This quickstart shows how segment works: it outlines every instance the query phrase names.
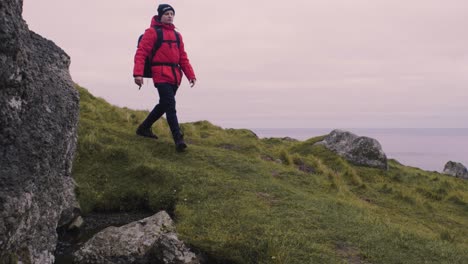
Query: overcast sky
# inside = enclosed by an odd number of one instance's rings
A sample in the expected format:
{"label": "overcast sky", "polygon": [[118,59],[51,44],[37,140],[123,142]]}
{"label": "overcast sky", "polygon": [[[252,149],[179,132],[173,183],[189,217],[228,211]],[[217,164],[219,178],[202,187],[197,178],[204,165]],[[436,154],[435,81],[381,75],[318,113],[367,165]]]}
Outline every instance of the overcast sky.
{"label": "overcast sky", "polygon": [[[164,2],[171,4],[176,10],[175,24],[183,36],[188,54],[197,76],[197,85],[191,89],[185,79],[176,97],[180,122],[207,120],[224,127],[251,128],[269,127],[338,128],[461,127],[468,127],[468,0],[292,0],[288,1],[262,0],[211,1],[207,0],[174,0]],[[138,36],[147,28],[160,2],[152,0],[24,0],[23,16],[30,29],[55,42],[71,56],[71,72],[73,80],[94,94],[115,105],[138,109],[151,109],[158,100],[157,91],[148,83],[139,91],[132,78],[133,60]]]}

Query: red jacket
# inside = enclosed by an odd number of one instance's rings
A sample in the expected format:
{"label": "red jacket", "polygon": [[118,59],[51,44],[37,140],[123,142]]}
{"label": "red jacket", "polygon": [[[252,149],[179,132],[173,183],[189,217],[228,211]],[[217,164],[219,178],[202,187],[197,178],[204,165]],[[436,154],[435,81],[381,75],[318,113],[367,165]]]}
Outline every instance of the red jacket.
{"label": "red jacket", "polygon": [[[152,66],[152,77],[154,83],[167,83],[180,85],[183,74],[180,70],[181,69],[185,74],[189,80],[196,79],[195,75],[184,48],[184,43],[181,35],[179,32],[180,40],[180,46],[178,47],[176,42],[171,43],[163,42],[160,48],[156,52],[152,62],[179,64],[180,68],[175,70],[175,76],[171,66],[161,65]],[[157,38],[157,33],[153,26],[159,26],[162,28],[163,36],[163,40],[171,40],[176,41],[176,38],[173,24],[164,24],[158,21],[157,20],[157,16],[153,16],[151,23],[151,27],[146,30],[140,42],[134,58],[134,65],[133,76],[143,76],[145,59],[151,53]]]}

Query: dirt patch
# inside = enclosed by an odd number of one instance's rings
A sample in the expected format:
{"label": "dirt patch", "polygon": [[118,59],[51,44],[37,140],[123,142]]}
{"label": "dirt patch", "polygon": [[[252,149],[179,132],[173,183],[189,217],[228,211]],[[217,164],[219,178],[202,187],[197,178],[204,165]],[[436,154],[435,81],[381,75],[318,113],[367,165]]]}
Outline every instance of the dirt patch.
{"label": "dirt patch", "polygon": [[366,261],[360,252],[357,248],[351,246],[344,242],[340,242],[336,244],[336,251],[338,255],[348,263],[351,264],[371,264],[370,262]]}
{"label": "dirt patch", "polygon": [[273,161],[275,160],[271,157],[266,155],[262,155],[259,157],[263,160],[268,161]]}
{"label": "dirt patch", "polygon": [[258,198],[263,201],[270,206],[272,206],[276,204],[280,200],[276,199],[275,198],[275,197],[270,194],[262,192],[256,192],[257,198]]}
{"label": "dirt patch", "polygon": [[368,203],[374,204],[374,201],[367,197],[362,196],[358,198],[360,198],[360,199]]}
{"label": "dirt patch", "polygon": [[260,157],[261,159],[266,161],[273,162],[280,164],[284,163],[283,162],[283,161],[280,160],[282,159],[276,159],[272,157],[265,155],[261,155]]}
{"label": "dirt patch", "polygon": [[315,168],[307,164],[303,161],[299,159],[300,160],[295,160],[294,163],[295,164],[297,169],[303,172],[308,173],[316,173],[316,172]]}
{"label": "dirt patch", "polygon": [[305,164],[299,164],[298,166],[297,164],[297,169],[306,173],[314,173],[316,172],[314,168]]}
{"label": "dirt patch", "polygon": [[280,177],[280,173],[277,171],[275,170],[271,172],[271,175],[276,178],[279,178]]}
{"label": "dirt patch", "polygon": [[218,147],[229,150],[238,150],[239,148],[238,146],[231,144],[222,144],[218,145]]}

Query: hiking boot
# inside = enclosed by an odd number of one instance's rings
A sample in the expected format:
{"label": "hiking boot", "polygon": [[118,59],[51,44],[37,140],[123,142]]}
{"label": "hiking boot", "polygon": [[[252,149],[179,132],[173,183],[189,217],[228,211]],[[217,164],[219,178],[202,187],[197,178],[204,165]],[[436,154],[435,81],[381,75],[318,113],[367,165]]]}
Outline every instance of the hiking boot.
{"label": "hiking boot", "polygon": [[187,149],[187,144],[185,142],[182,135],[180,136],[176,139],[175,140],[176,150],[177,152],[181,152],[185,151],[186,147]]}
{"label": "hiking boot", "polygon": [[136,134],[140,136],[156,139],[158,139],[158,137],[152,132],[151,128],[145,128],[140,125],[136,131]]}

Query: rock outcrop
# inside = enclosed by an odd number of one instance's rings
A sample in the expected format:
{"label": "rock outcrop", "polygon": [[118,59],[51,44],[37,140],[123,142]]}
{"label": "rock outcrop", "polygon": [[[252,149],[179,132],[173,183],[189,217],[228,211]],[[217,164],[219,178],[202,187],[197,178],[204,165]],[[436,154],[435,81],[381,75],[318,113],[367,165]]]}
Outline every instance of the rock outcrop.
{"label": "rock outcrop", "polygon": [[325,147],[341,156],[350,162],[357,165],[372,167],[388,170],[388,166],[386,154],[384,153],[380,144],[377,140],[367,137],[360,137],[350,132],[341,130],[334,130],[321,141],[315,144],[326,146]]}
{"label": "rock outcrop", "polygon": [[30,31],[22,17],[22,0],[0,0],[0,260],[15,263],[35,263],[46,264],[55,262],[53,254],[57,241],[57,225],[69,223],[76,215],[78,206],[74,193],[74,183],[71,177],[71,167],[76,145],[79,104],[79,97],[70,76],[68,69],[70,62],[69,56],[52,42]]}
{"label": "rock outcrop", "polygon": [[444,167],[443,173],[449,175],[459,178],[466,179],[468,180],[468,171],[466,167],[462,164],[457,162],[450,161],[446,163],[446,164]]}
{"label": "rock outcrop", "polygon": [[190,264],[196,264],[200,263],[196,255],[189,250],[178,238],[174,230],[175,228],[171,218],[166,212],[162,211],[150,217],[119,227],[109,227],[100,232],[83,245],[81,249],[74,253],[75,262],[81,264],[112,264],[116,263],[135,264],[153,263]]}

